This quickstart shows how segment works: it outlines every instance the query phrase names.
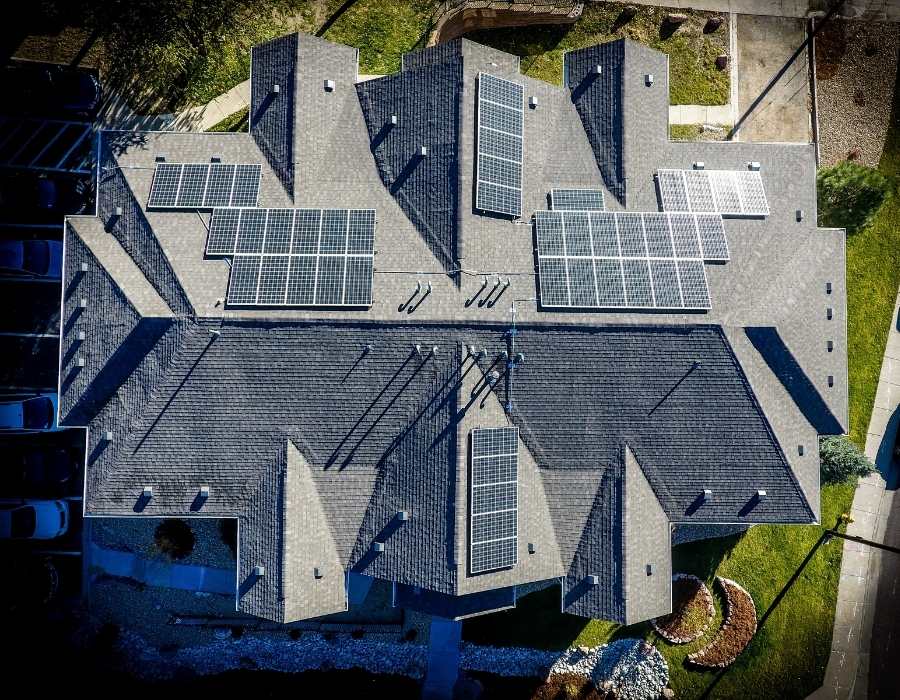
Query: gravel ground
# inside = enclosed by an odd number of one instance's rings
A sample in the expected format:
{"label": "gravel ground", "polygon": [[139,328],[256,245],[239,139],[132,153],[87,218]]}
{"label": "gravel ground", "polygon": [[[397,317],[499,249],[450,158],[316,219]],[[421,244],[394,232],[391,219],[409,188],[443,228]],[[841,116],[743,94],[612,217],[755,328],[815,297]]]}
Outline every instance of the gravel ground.
{"label": "gravel ground", "polygon": [[[100,546],[136,553],[148,558],[171,561],[169,557],[159,552],[154,543],[154,533],[162,518],[98,518],[92,522],[92,540]],[[235,559],[231,550],[223,541],[219,528],[220,519],[211,518],[185,518],[195,537],[195,544],[192,553],[186,557],[177,561],[181,564],[202,565],[223,568],[232,568],[235,564]]]}
{"label": "gravel ground", "polygon": [[889,125],[900,43],[900,25],[893,23],[870,23],[854,21],[834,21],[817,36],[816,57],[821,165],[833,165],[853,153],[857,161],[873,167],[878,165]]}

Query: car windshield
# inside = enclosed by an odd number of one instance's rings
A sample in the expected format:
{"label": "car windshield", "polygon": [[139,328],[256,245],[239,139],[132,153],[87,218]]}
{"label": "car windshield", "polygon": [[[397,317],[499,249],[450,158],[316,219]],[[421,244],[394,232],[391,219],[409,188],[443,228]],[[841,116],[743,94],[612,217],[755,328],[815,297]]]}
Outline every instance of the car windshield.
{"label": "car windshield", "polygon": [[34,534],[36,523],[35,509],[31,506],[25,506],[11,512],[11,537],[16,538],[26,538],[30,537]]}
{"label": "car windshield", "polygon": [[50,256],[49,251],[49,243],[46,241],[27,241],[24,247],[24,269],[38,275],[44,275],[48,272]]}
{"label": "car windshield", "polygon": [[23,408],[23,427],[29,429],[35,429],[48,428],[52,425],[53,419],[52,413],[53,405],[51,401],[45,397],[38,397],[33,399],[25,400]]}

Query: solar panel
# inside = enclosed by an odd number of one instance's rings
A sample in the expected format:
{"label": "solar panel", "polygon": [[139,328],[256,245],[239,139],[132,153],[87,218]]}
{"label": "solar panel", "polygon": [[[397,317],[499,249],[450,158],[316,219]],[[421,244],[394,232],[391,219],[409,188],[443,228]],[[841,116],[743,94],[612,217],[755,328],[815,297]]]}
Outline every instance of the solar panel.
{"label": "solar panel", "polygon": [[234,256],[227,301],[230,305],[299,306],[369,306],[372,301],[375,210],[222,208],[213,210],[207,244],[207,254]]}
{"label": "solar panel", "polygon": [[569,210],[535,211],[535,221],[541,305],[545,307],[695,309],[708,309],[710,304],[703,260],[728,260],[728,253],[720,216],[661,212],[589,212]]}
{"label": "solar panel", "polygon": [[472,431],[472,445],[470,517],[470,571],[476,573],[514,566],[517,562],[517,539],[518,429],[513,427],[497,428],[479,428]]}
{"label": "solar panel", "polygon": [[760,171],[701,170],[670,170],[657,171],[657,181],[663,210],[718,213],[724,216],[766,216],[770,213]]}
{"label": "solar panel", "polygon": [[586,189],[551,189],[551,210],[564,210],[601,211],[605,210],[605,205],[604,196],[602,190]]}
{"label": "solar panel", "polygon": [[521,216],[522,202],[523,124],[524,114],[524,86],[486,73],[478,73],[477,125],[478,141],[476,165],[476,209],[517,217]]}
{"label": "solar panel", "polygon": [[215,163],[157,163],[148,201],[148,208],[177,208],[210,209],[217,207],[234,206],[253,207],[257,206],[261,169],[259,164],[246,164],[234,165]]}

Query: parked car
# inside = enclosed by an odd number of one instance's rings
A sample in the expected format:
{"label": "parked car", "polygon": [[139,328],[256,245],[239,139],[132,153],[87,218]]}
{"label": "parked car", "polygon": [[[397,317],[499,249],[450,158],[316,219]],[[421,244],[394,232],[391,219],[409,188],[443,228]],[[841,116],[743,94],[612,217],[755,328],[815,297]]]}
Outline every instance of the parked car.
{"label": "parked car", "polygon": [[22,431],[43,430],[56,430],[56,419],[58,400],[57,394],[53,393],[20,399],[0,399],[0,430]]}
{"label": "parked car", "polygon": [[78,451],[73,448],[42,446],[3,446],[4,464],[0,465],[0,495],[9,497],[17,496],[60,495],[59,490],[71,482],[79,472],[81,461]]}
{"label": "parked car", "polygon": [[62,264],[62,243],[58,241],[42,240],[14,240],[12,241],[0,241],[0,270],[31,276],[60,279]]}
{"label": "parked car", "polygon": [[83,213],[87,210],[90,199],[90,181],[63,174],[52,175],[31,173],[19,173],[0,178],[0,221],[7,223],[21,223],[34,224],[57,223],[65,216]]}
{"label": "parked car", "polygon": [[0,539],[52,539],[65,534],[69,525],[69,503],[61,500],[31,500],[0,501]]}
{"label": "parked car", "polygon": [[97,113],[102,97],[100,82],[94,72],[51,63],[17,61],[3,69],[0,83],[7,105],[15,105],[16,112],[34,114],[63,119],[93,118]]}

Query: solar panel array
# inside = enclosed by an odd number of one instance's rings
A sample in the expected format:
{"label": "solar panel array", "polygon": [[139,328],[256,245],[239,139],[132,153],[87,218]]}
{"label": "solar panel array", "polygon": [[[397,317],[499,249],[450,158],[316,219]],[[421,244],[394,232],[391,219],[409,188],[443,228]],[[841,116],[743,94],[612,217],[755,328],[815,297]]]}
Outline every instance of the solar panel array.
{"label": "solar panel array", "polygon": [[767,216],[770,211],[759,171],[693,170],[662,169],[656,172],[663,210],[674,211],[707,212],[733,216]]}
{"label": "solar panel array", "polygon": [[231,206],[238,207],[257,207],[261,172],[260,164],[184,163],[157,163],[147,206],[155,208],[189,208],[202,209]]}
{"label": "solar panel array", "polygon": [[605,205],[604,196],[602,190],[586,189],[551,189],[551,210],[568,210],[601,211],[605,210]]}
{"label": "solar panel array", "polygon": [[477,111],[478,139],[476,169],[476,209],[517,217],[521,216],[522,204],[523,125],[524,115],[524,88],[522,84],[514,83],[486,73],[478,73],[478,107]]}
{"label": "solar panel array", "polygon": [[538,253],[541,304],[546,307],[694,309],[709,309],[710,303],[704,260],[726,261],[729,257],[721,215],[656,212],[649,213],[627,212],[536,211],[535,218]]}
{"label": "solar panel array", "polygon": [[226,302],[232,305],[299,306],[367,306],[371,304],[374,248],[375,210],[222,208],[213,210],[207,244],[207,255],[232,255],[233,261]]}
{"label": "solar panel array", "polygon": [[517,561],[517,507],[518,429],[514,427],[480,428],[472,430],[472,448],[470,542],[470,571],[476,573],[514,566]]}

